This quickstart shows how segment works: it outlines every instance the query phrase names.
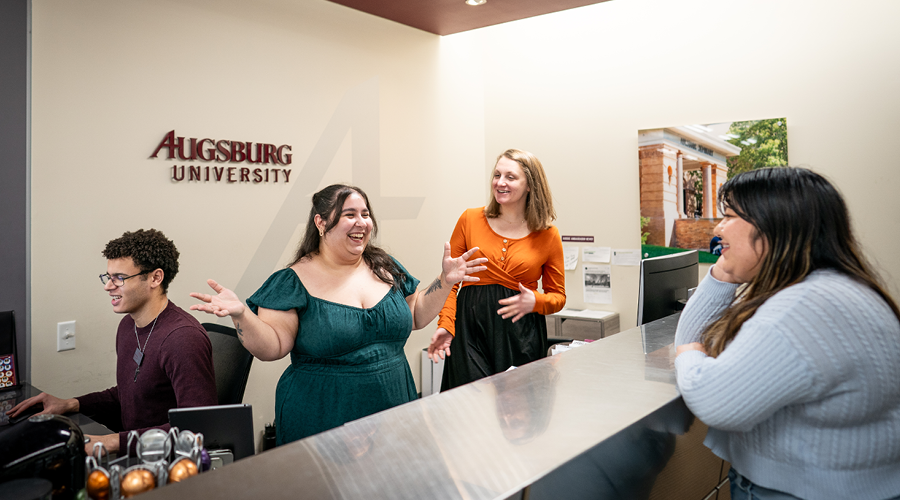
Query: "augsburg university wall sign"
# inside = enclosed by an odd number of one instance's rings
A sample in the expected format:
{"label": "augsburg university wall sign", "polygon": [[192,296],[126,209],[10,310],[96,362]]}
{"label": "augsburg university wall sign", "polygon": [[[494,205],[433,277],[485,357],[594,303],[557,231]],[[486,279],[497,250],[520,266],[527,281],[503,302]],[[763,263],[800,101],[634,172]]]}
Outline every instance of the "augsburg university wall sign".
{"label": "augsburg university wall sign", "polygon": [[[251,184],[289,182],[291,169],[287,168],[292,162],[291,146],[286,144],[276,146],[271,144],[237,141],[177,137],[173,129],[166,134],[150,157],[157,158],[161,151],[167,150],[166,159],[177,161],[171,170],[172,180],[176,182],[206,182],[251,183]],[[179,161],[205,163],[226,163],[228,166],[193,164],[178,164]]]}

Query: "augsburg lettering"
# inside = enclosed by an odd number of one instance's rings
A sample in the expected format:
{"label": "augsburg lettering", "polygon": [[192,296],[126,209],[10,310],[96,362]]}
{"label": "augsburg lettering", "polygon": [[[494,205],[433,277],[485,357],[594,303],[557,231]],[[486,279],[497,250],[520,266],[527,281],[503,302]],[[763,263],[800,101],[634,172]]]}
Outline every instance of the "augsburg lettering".
{"label": "augsburg lettering", "polygon": [[292,161],[291,146],[286,144],[278,146],[271,144],[243,141],[188,138],[176,136],[174,129],[165,135],[150,157],[156,159],[164,148],[168,160],[196,161],[226,163],[245,163],[253,165],[272,165],[272,168],[264,167],[181,165],[172,165],[172,180],[176,182],[188,181],[240,183],[289,183],[291,169],[277,167],[290,165]]}
{"label": "augsburg lettering", "polygon": [[292,161],[291,146],[286,144],[276,146],[272,144],[258,143],[243,141],[188,138],[175,136],[175,131],[173,130],[166,134],[152,154],[150,158],[157,158],[161,150],[167,149],[167,159],[176,159],[188,161],[197,160],[212,162],[248,163],[255,164],[290,165]]}

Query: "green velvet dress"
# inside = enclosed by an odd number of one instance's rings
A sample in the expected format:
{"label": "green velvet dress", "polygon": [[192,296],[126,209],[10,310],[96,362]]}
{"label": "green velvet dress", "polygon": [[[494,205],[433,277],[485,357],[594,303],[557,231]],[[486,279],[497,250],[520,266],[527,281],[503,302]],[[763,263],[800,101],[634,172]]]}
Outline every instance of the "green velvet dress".
{"label": "green velvet dress", "polygon": [[259,307],[277,310],[296,310],[299,318],[299,328],[291,356],[291,365],[285,371],[277,384],[275,418],[278,446],[340,426],[345,423],[417,399],[417,393],[404,349],[412,327],[412,316],[405,298],[414,293],[419,282],[400,266],[406,278],[399,290],[394,286],[374,307],[364,309],[322,300],[309,294],[294,271],[289,268],[275,272],[246,303],[256,313]]}

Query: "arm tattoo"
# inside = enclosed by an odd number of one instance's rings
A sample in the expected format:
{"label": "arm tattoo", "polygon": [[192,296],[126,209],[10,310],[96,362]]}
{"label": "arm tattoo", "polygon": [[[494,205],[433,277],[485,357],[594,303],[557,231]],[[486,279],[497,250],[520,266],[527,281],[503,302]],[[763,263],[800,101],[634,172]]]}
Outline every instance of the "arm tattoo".
{"label": "arm tattoo", "polygon": [[425,295],[428,295],[435,291],[439,289],[442,289],[442,286],[440,278],[437,278],[428,288],[426,291]]}
{"label": "arm tattoo", "polygon": [[241,330],[239,322],[235,322],[235,327],[238,339],[241,343],[242,345],[244,344],[243,333],[242,328]]}

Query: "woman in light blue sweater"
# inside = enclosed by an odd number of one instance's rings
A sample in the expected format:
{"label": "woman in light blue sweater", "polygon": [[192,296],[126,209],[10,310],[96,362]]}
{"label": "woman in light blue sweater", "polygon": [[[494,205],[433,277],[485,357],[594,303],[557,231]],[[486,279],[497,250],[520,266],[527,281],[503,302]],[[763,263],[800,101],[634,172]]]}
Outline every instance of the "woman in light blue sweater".
{"label": "woman in light blue sweater", "polygon": [[731,463],[732,499],[900,499],[900,310],[865,261],[851,231],[845,203],[833,186],[818,174],[799,168],[770,168],[741,173],[722,185],[718,199],[725,216],[716,229],[724,250],[682,313],[676,336],[678,354],[675,363],[679,390],[691,411],[710,427],[705,444],[717,455]]}

